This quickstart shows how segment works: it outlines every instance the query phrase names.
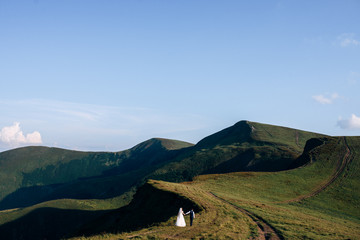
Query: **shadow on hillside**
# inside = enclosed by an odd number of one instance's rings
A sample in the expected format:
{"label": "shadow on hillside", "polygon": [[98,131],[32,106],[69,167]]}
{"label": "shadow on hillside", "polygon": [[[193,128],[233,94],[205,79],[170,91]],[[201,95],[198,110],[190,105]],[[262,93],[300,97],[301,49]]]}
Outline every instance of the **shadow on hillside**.
{"label": "shadow on hillside", "polygon": [[[273,147],[272,148],[265,146],[259,146],[250,148],[234,157],[228,160],[221,163],[215,167],[201,174],[217,174],[237,172],[247,172],[251,171],[256,172],[273,172],[287,170],[293,168],[292,165],[297,159],[297,156],[294,155],[279,148]],[[272,154],[266,156],[267,152],[271,152],[272,150]]]}
{"label": "shadow on hillside", "polygon": [[[53,200],[65,198],[78,199],[106,199],[119,196],[128,191],[133,187],[141,185],[145,182],[144,178],[150,173],[160,167],[160,166],[186,150],[187,148],[169,151],[165,150],[158,151],[158,149],[162,149],[161,146],[154,146],[139,152],[134,151],[133,155],[119,165],[103,171],[101,175],[79,178],[70,182],[66,182],[61,184],[53,184],[32,186],[28,186],[40,182],[37,175],[44,175],[48,177],[46,170],[41,171],[37,169],[29,173],[23,173],[23,184],[30,187],[22,187],[4,197],[0,202],[0,210],[27,207],[43,202]],[[63,165],[61,172],[67,171],[71,167]]]}
{"label": "shadow on hillside", "polygon": [[[11,193],[4,198],[0,203],[0,210],[3,210],[17,208],[21,208],[26,207],[43,202],[47,195],[54,191],[57,188],[61,186],[62,185],[50,185],[46,186],[37,186],[27,187],[21,188]],[[55,200],[53,199],[47,199],[50,200]]]}
{"label": "shadow on hillside", "polygon": [[0,210],[28,207],[43,202],[53,200],[66,198],[77,199],[106,199],[122,195],[124,193],[129,190],[132,186],[136,184],[136,179],[124,176],[115,176],[99,178],[94,177],[94,178],[83,179],[66,184],[56,184],[40,186],[23,187],[8,195],[0,201]]}
{"label": "shadow on hillside", "polygon": [[95,235],[101,233],[116,233],[127,232],[136,230],[158,224],[158,223],[167,221],[172,217],[177,215],[180,207],[187,211],[193,208],[196,213],[202,211],[202,208],[198,205],[190,200],[175,193],[161,190],[154,187],[150,184],[145,184],[141,187],[140,187],[135,195],[133,200],[129,205],[108,213],[86,225],[73,236],[86,236]]}
{"label": "shadow on hillside", "polygon": [[46,208],[36,209],[18,219],[0,226],[0,239],[53,239],[57,240],[66,237],[72,237],[87,236],[108,233],[117,233],[139,229],[169,220],[172,217],[176,215],[181,206],[185,211],[192,209],[196,212],[200,212],[202,208],[190,200],[175,193],[161,190],[154,187],[150,184],[144,184],[136,193],[132,202],[126,206],[115,210],[99,211],[70,210],[66,209]]}
{"label": "shadow on hillside", "polygon": [[27,239],[31,240],[46,239],[60,239],[65,237],[70,233],[75,231],[83,224],[104,214],[110,211],[93,211],[73,210],[50,208],[40,208],[32,211],[19,219],[4,224],[0,226],[0,239]]}

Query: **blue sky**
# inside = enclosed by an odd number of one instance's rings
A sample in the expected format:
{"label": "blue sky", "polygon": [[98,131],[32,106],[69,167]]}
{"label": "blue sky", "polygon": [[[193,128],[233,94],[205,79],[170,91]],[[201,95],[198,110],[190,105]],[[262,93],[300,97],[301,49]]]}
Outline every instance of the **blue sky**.
{"label": "blue sky", "polygon": [[129,148],[140,142],[153,137],[171,138],[195,143],[204,137],[242,120],[247,120],[290,127],[333,135],[360,135],[360,1],[214,1],[210,0],[178,1],[159,0],[147,1],[94,1],[88,0],[66,1],[22,1],[0,0],[0,151],[28,145],[40,145],[92,151],[117,151]]}

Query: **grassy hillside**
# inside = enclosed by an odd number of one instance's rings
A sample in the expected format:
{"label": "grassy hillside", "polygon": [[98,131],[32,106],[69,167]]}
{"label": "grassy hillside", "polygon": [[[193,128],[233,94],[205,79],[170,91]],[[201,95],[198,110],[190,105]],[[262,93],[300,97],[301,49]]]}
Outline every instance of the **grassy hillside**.
{"label": "grassy hillside", "polygon": [[[27,180],[26,175],[36,171],[40,171],[48,166],[54,166],[60,163],[66,164],[75,159],[82,159],[90,156],[90,153],[71,151],[56,148],[36,147],[25,147],[0,153],[0,182],[6,182],[9,184],[0,186],[0,200],[10,193],[21,187],[31,185],[31,177]],[[51,183],[56,183],[56,175],[54,181]]]}
{"label": "grassy hillside", "polygon": [[30,207],[25,208],[0,211],[0,239],[60,239],[79,228],[81,226],[91,220],[100,217],[105,213],[127,203],[128,199],[115,198],[117,199],[99,200],[79,200],[67,199],[55,200],[38,204]]}
{"label": "grassy hillside", "polygon": [[158,138],[146,141],[126,151],[112,153],[108,152],[79,152],[55,148],[37,147],[27,147],[0,153],[0,181],[9,183],[0,187],[0,209],[5,209],[30,206],[41,202],[63,198],[86,199],[104,199],[118,196],[141,184],[149,178],[179,182],[189,180],[200,174],[213,173],[223,173],[237,171],[276,171],[288,169],[293,166],[295,161],[300,154],[307,139],[321,135],[312,133],[281,127],[245,121],[241,121],[233,126],[205,138],[194,146],[185,142]]}
{"label": "grassy hillside", "polygon": [[[6,195],[7,186],[1,185],[4,196],[0,204],[3,209],[25,207],[18,209],[0,212],[0,232],[22,236],[30,234],[29,229],[18,227],[31,223],[31,229],[39,234],[35,238],[46,238],[51,228],[52,238],[57,238],[76,232],[76,236],[103,233],[100,238],[119,238],[116,232],[131,231],[142,238],[156,231],[155,238],[229,238],[242,239],[272,236],[282,239],[294,234],[300,239],[298,231],[306,237],[313,238],[298,227],[293,227],[285,218],[292,218],[291,214],[303,213],[310,211],[307,217],[322,218],[326,219],[334,209],[327,209],[325,204],[321,205],[322,200],[313,203],[300,210],[298,204],[320,196],[336,184],[341,174],[350,167],[350,156],[356,160],[358,139],[354,138],[335,138],[288,128],[245,121],[241,122],[205,138],[195,145],[167,139],[151,139],[123,152],[111,153],[88,153],[46,148],[21,149],[0,153],[0,162],[8,171],[0,171],[0,178],[9,180],[14,177],[13,192]],[[174,217],[180,206],[175,205],[198,206],[200,224],[192,233],[173,227]],[[346,195],[348,199],[337,202],[339,212],[352,219],[349,223],[353,224],[354,216],[350,214],[358,209],[352,199],[356,196],[346,191],[340,192],[339,199]],[[195,178],[195,182],[180,184],[153,181],[141,188],[130,205],[117,209],[129,202],[136,188],[150,178],[178,182],[191,180]],[[93,209],[82,208],[82,201],[92,201]],[[67,206],[59,210],[56,206],[58,201],[65,201]],[[358,179],[356,175],[347,188],[357,184]],[[16,164],[26,164],[20,169],[7,167]],[[348,201],[349,207],[344,211],[342,202]],[[73,219],[65,224],[61,218]],[[294,224],[303,224],[305,217]],[[196,175],[214,173],[200,178]],[[272,218],[272,210],[279,212]],[[29,158],[23,151],[30,151]],[[123,232],[120,236],[131,237]],[[157,216],[155,212],[165,212]],[[156,224],[148,229],[149,224]],[[147,220],[142,219],[151,214]],[[345,177],[346,182],[351,178]],[[69,200],[55,200],[66,198]],[[58,220],[55,216],[62,216]],[[276,219],[283,219],[277,223]],[[174,205],[173,201],[180,203]]]}
{"label": "grassy hillside", "polygon": [[[359,170],[360,157],[358,152],[360,141],[360,137],[346,137],[346,139],[340,138],[331,138],[322,145],[313,149],[309,154],[312,162],[305,167],[283,172],[273,173],[247,173],[229,174],[220,180],[216,180],[216,176],[205,176],[200,178],[204,188],[215,193],[225,199],[263,218],[276,229],[287,239],[357,239],[360,234],[360,177]],[[351,155],[347,155],[349,147]]]}
{"label": "grassy hillside", "polygon": [[[77,233],[82,237],[74,237],[74,239],[125,239],[129,238],[138,239],[192,239],[195,235],[200,239],[220,239],[226,236],[232,239],[241,239],[248,235],[247,231],[242,231],[245,229],[251,232],[248,219],[237,212],[236,210],[230,209],[225,204],[209,195],[209,193],[198,188],[187,184],[181,184],[150,180],[144,187],[140,188],[133,201],[129,206],[107,214],[88,225],[86,229],[85,233]],[[180,228],[175,226],[176,216],[180,207],[187,211],[193,208],[196,213],[195,223],[191,230],[188,228]],[[189,216],[184,216],[188,224],[189,224]],[[117,234],[118,231],[128,233]],[[142,226],[138,224],[143,222]]]}
{"label": "grassy hillside", "polygon": [[[91,237],[78,237],[74,239],[239,239],[357,239],[360,235],[360,137],[330,137],[321,139],[322,144],[316,144],[308,148],[304,155],[310,159],[309,163],[304,167],[280,172],[250,172],[204,175],[195,178],[193,182],[178,183],[178,184],[159,181],[149,182],[154,187],[164,191],[169,191],[189,199],[199,206],[194,227],[179,228],[174,226],[177,212],[174,208],[172,217],[168,220],[136,231],[115,234],[110,231],[103,231]],[[164,198],[153,205],[169,204],[172,200]],[[145,207],[137,209],[143,211],[149,210]],[[157,198],[157,193],[151,197]],[[177,207],[183,207],[180,202]],[[152,203],[157,201],[151,198]]]}
{"label": "grassy hillside", "polygon": [[178,156],[170,163],[156,171],[149,178],[171,181],[187,181],[200,174],[215,173],[223,173],[239,171],[276,171],[285,170],[291,168],[296,160],[301,154],[304,148],[306,141],[312,138],[324,136],[319,134],[282,127],[246,121],[241,121],[232,126],[203,139],[188,151],[183,154]]}
{"label": "grassy hillside", "polygon": [[45,201],[63,198],[73,198],[80,199],[99,198],[101,199],[115,197],[127,191],[142,178],[150,172],[156,166],[171,158],[180,148],[192,146],[191,144],[175,140],[159,139],[151,139],[125,151],[112,153],[108,152],[83,152],[73,151],[55,148],[39,147],[29,147],[17,149],[0,153],[0,182],[7,183],[0,185],[0,209],[5,209],[30,206]]}

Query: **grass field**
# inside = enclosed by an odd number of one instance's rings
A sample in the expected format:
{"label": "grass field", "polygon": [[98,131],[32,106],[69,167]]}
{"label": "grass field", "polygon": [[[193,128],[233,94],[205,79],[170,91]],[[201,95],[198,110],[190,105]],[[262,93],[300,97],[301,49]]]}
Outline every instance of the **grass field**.
{"label": "grass field", "polygon": [[[360,137],[347,137],[345,138],[330,138],[326,144],[314,149],[310,153],[312,163],[304,167],[286,171],[269,173],[257,172],[252,172],[206,175],[197,177],[194,181],[177,184],[159,181],[152,181],[151,184],[156,188],[177,193],[191,200],[200,206],[202,210],[197,215],[194,227],[178,228],[174,226],[177,211],[174,210],[173,216],[167,221],[140,230],[127,233],[115,234],[106,233],[86,238],[87,239],[263,239],[267,238],[272,239],[358,239],[360,235],[360,151]],[[270,227],[275,231],[271,233],[266,233],[262,230],[261,225]],[[332,179],[339,169],[342,170]],[[322,191],[317,191],[320,186]],[[345,163],[343,169],[341,163]]]}
{"label": "grass field", "polygon": [[172,155],[176,154],[178,149],[185,148],[192,146],[192,144],[180,141],[166,139],[154,138],[139,144],[128,150],[120,152],[84,152],[74,151],[56,148],[42,147],[28,147],[20,148],[0,153],[0,182],[5,184],[0,184],[0,210],[25,207],[31,206],[46,201],[66,198],[79,199],[90,199],[94,198],[101,199],[116,197],[128,191],[150,172],[164,161],[171,159]]}
{"label": "grass field", "polygon": [[[10,188],[21,182],[31,187],[20,188],[2,200],[4,211],[0,211],[0,239],[180,239],[357,239],[360,234],[360,137],[331,137],[292,129],[245,121],[241,121],[232,126],[203,139],[196,145],[165,139],[151,139],[121,153],[80,153],[58,149],[40,148],[27,148],[1,153],[0,164],[10,170],[0,174],[1,179],[18,178]],[[197,216],[193,227],[180,228],[174,226],[177,212],[181,206],[186,211],[194,207]],[[13,166],[31,160],[30,164],[17,171]],[[82,177],[99,171],[102,176]],[[32,202],[28,199],[22,204],[24,196],[35,197]],[[68,179],[66,184],[55,185],[62,179]],[[1,184],[3,194],[10,189]],[[28,158],[19,158],[25,152],[30,154]],[[36,164],[45,164],[37,169]],[[13,205],[15,209],[4,208]],[[49,154],[55,155],[48,159]],[[58,177],[51,179],[54,174]]]}

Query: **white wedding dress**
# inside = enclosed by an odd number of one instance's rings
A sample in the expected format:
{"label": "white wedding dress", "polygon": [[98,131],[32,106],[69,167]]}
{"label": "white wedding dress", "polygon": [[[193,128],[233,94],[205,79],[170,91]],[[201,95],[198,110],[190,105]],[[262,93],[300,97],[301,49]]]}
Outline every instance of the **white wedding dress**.
{"label": "white wedding dress", "polygon": [[185,227],[186,225],[184,217],[182,208],[180,208],[178,214],[177,219],[175,225],[176,226],[181,227]]}

